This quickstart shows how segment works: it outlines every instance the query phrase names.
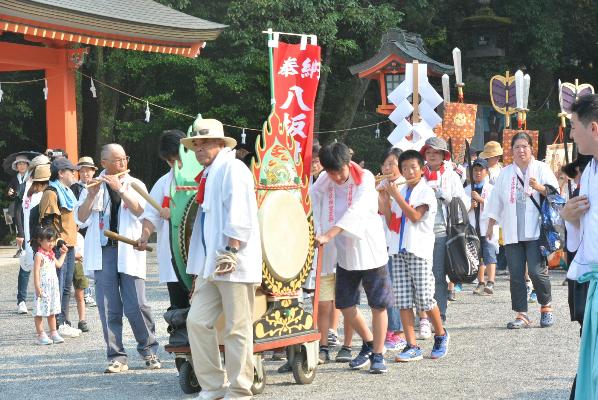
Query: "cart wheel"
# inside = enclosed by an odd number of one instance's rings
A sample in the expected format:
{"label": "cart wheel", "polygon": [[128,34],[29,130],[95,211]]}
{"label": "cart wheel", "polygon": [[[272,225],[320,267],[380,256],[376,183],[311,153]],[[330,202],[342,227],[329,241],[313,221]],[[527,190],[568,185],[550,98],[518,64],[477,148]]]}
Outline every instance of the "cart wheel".
{"label": "cart wheel", "polygon": [[291,364],[294,378],[297,384],[311,384],[314,379],[315,375],[315,368],[310,371],[307,365],[307,353],[303,350],[295,353],[295,356]]}
{"label": "cart wheel", "polygon": [[198,382],[196,377],[191,363],[185,360],[181,365],[179,372],[179,383],[181,388],[185,394],[191,394],[196,393],[201,391],[201,388]]}
{"label": "cart wheel", "polygon": [[178,371],[180,372],[182,364],[186,362],[186,360],[184,358],[180,357],[175,357],[175,365]]}
{"label": "cart wheel", "polygon": [[251,389],[253,395],[257,395],[263,393],[266,385],[266,375],[263,367],[262,360],[262,356],[258,357],[255,357],[255,361],[256,365],[254,367],[254,380]]}

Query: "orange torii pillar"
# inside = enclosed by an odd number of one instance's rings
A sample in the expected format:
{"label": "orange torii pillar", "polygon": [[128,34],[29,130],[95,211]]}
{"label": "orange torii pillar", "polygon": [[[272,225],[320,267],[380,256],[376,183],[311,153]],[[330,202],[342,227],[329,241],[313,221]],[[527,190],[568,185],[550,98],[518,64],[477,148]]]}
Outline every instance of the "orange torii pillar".
{"label": "orange torii pillar", "polygon": [[59,148],[65,150],[68,154],[70,159],[75,163],[78,159],[78,143],[77,126],[76,103],[76,93],[75,70],[69,64],[70,53],[68,49],[54,49],[59,55],[60,64],[55,67],[45,68],[45,72],[48,88],[48,96],[46,106],[47,136],[47,144],[48,148],[53,149]]}
{"label": "orange torii pillar", "polygon": [[76,162],[78,158],[78,141],[77,128],[75,71],[79,65],[83,49],[71,50],[64,48],[52,48],[0,42],[0,72],[31,70],[44,70],[48,88],[48,94],[46,102],[46,113],[47,147],[53,149],[60,148],[66,151],[72,161]]}

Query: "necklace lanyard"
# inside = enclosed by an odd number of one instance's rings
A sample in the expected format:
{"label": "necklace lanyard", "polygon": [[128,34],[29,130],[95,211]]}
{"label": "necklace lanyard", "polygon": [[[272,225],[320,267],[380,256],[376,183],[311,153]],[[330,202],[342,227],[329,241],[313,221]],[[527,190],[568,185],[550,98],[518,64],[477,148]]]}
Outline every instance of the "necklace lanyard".
{"label": "necklace lanyard", "polygon": [[[401,223],[399,237],[399,252],[404,252],[403,243],[404,229],[406,222],[406,217],[404,212],[402,212],[401,219]],[[410,197],[412,193],[413,189],[408,187],[407,187],[405,199],[405,201],[409,204]]]}

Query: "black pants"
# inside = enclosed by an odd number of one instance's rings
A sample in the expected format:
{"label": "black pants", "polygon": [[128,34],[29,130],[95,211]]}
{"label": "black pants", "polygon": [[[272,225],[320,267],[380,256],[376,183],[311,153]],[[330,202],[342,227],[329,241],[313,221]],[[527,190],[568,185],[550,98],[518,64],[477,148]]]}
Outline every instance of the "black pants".
{"label": "black pants", "polygon": [[189,298],[189,291],[183,283],[179,282],[168,282],[167,285],[171,305],[168,309],[182,309],[190,307]]}

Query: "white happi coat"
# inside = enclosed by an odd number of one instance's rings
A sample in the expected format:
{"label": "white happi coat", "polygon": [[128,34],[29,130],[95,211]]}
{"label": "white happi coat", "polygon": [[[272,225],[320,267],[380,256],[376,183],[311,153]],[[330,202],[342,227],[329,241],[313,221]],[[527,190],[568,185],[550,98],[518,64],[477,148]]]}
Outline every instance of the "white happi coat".
{"label": "white happi coat", "polygon": [[[504,244],[511,244],[518,243],[517,213],[516,208],[518,179],[517,178],[517,167],[515,163],[503,168],[494,186],[493,194],[486,205],[487,217],[496,220],[502,229]],[[524,191],[531,194],[539,205],[540,203],[540,197],[539,193],[529,188],[528,183],[530,177],[534,177],[540,184],[544,185],[548,184],[558,189],[558,182],[553,172],[547,164],[533,159],[529,164],[524,182],[525,186]],[[536,207],[528,195],[525,205],[525,237],[538,239],[540,234],[540,215]]]}
{"label": "white happi coat", "polygon": [[[100,213],[110,209],[110,198],[105,183],[100,183],[101,187],[94,200],[91,213],[85,221],[79,220],[78,209],[87,197],[88,193],[87,189],[83,189],[74,213],[76,221],[79,226],[88,228],[84,240],[84,251],[83,266],[86,275],[93,277],[95,270],[102,270],[102,260],[101,237],[103,233],[100,228]],[[119,242],[117,246],[118,252],[118,259],[117,264],[118,272],[141,278],[146,280],[146,251],[136,251],[131,245]],[[124,200],[121,200],[119,211],[118,233],[123,236],[135,239],[141,237],[142,227],[141,220],[132,213],[125,204]],[[128,194],[134,197],[142,208],[146,207],[146,200],[129,185],[134,182],[146,191],[145,183],[127,174],[121,178],[121,182],[125,187]],[[105,170],[100,173],[100,177],[105,175]],[[107,225],[104,229],[111,229]]]}
{"label": "white happi coat", "polygon": [[[235,158],[235,151],[224,147],[218,154],[211,165],[204,170],[204,174],[207,178],[205,186],[204,201],[198,210],[190,241],[187,268],[187,273],[206,279],[246,283],[262,283],[262,253],[253,176],[245,164]],[[236,269],[230,275],[214,276],[216,252],[223,251],[228,244],[229,237],[241,241]],[[205,214],[203,227],[201,221],[202,209]]]}
{"label": "white happi coat", "polygon": [[590,206],[586,213],[580,219],[579,228],[566,221],[567,237],[567,249],[572,252],[577,251],[576,255],[569,268],[567,275],[569,279],[576,279],[585,273],[591,272],[591,264],[598,264],[598,246],[595,239],[598,238],[598,163],[596,159],[592,159],[585,169],[581,178],[579,196],[587,196]]}
{"label": "white happi coat", "polygon": [[363,170],[362,181],[359,186],[350,174],[348,182],[351,200],[347,199],[347,209],[340,219],[336,220],[334,209],[336,200],[335,195],[336,183],[330,179],[326,173],[322,172],[310,191],[314,215],[314,219],[317,223],[319,232],[324,233],[334,226],[344,230],[334,238],[337,262],[345,270],[367,270],[381,267],[386,265],[388,261],[385,234],[378,211],[378,194],[375,188],[375,179],[371,171]]}
{"label": "white happi coat", "polygon": [[[171,282],[179,282],[173,266],[172,261],[170,233],[170,228],[169,221],[160,217],[159,211],[149,204],[145,209],[140,218],[141,221],[146,220],[150,221],[155,227],[157,234],[157,259],[159,270],[159,279],[160,283]],[[171,170],[156,181],[149,194],[158,204],[163,204],[164,198],[170,196],[170,190],[173,178],[173,171]]]}
{"label": "white happi coat", "polygon": [[[488,223],[487,205],[492,193],[493,193],[494,186],[486,179],[482,189],[481,196],[485,203],[477,205],[480,207],[479,221],[480,233],[482,237],[486,236]],[[471,208],[471,196],[472,186],[468,185],[465,189],[465,194],[468,196],[469,200],[465,205],[467,209],[469,209],[468,215],[470,224],[475,228],[476,226],[475,213],[475,209]],[[499,226],[495,224],[491,241],[498,249],[499,230]]]}

